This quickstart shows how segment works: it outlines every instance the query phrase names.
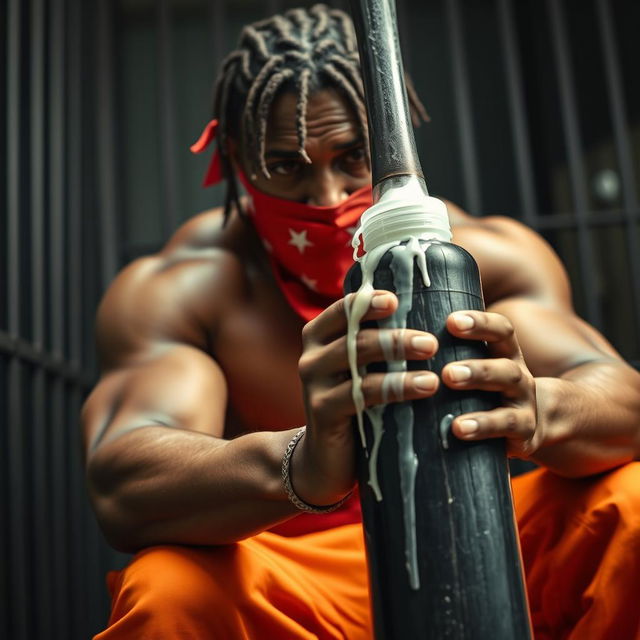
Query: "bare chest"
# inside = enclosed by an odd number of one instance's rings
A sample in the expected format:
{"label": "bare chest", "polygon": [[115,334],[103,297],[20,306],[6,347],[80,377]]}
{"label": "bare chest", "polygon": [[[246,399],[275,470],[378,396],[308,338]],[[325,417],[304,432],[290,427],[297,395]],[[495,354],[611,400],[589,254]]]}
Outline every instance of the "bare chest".
{"label": "bare chest", "polygon": [[258,298],[236,306],[226,314],[218,329],[214,351],[217,362],[223,369],[228,387],[227,437],[233,437],[247,431],[287,429],[302,425],[305,421],[301,385],[298,374],[298,362],[301,352],[301,333],[302,325],[285,306],[277,292],[266,291]]}

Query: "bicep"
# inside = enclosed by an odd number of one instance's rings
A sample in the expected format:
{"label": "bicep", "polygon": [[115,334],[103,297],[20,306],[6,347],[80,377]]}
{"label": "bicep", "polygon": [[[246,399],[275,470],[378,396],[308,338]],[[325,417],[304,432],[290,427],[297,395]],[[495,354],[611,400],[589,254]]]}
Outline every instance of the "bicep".
{"label": "bicep", "polygon": [[85,403],[82,417],[85,449],[88,458],[104,443],[112,441],[127,432],[140,427],[157,425],[199,432],[222,438],[227,398],[227,389],[224,375],[217,363],[203,351],[185,344],[163,344],[149,350],[147,356],[142,356],[124,366],[112,369],[103,376]]}
{"label": "bicep", "polygon": [[620,360],[620,356],[604,337],[594,328],[577,316],[573,308],[570,282],[559,258],[550,246],[539,235],[515,221],[496,218],[491,221],[499,231],[502,240],[497,272],[503,287],[502,294],[493,299],[487,309],[502,314],[511,319],[526,363],[533,375],[557,377],[574,368],[586,363],[605,360]]}

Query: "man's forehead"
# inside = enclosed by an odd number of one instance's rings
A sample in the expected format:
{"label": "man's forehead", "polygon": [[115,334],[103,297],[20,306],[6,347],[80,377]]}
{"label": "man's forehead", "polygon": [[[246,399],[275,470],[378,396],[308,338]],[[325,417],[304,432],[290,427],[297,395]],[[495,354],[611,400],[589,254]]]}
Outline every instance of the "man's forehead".
{"label": "man's forehead", "polygon": [[[306,110],[306,125],[308,137],[342,134],[356,136],[359,132],[358,120],[352,109],[344,97],[336,89],[328,88],[319,90],[309,95]],[[297,111],[298,99],[296,94],[290,91],[286,91],[275,98],[268,118],[266,142],[270,143],[290,141],[293,145],[297,146]]]}

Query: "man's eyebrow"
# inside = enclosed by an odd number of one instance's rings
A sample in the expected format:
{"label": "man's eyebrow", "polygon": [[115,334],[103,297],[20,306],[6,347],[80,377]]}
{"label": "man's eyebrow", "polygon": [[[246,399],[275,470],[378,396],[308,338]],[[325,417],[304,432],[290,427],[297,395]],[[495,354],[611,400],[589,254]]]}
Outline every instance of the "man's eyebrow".
{"label": "man's eyebrow", "polygon": [[[298,150],[270,149],[265,152],[264,159],[274,158],[297,159],[301,157]],[[348,141],[337,144],[332,147],[332,150],[337,151],[348,149],[363,144],[364,140],[362,136],[358,136],[358,137]]]}
{"label": "man's eyebrow", "polygon": [[351,148],[363,144],[364,140],[362,136],[359,136],[347,142],[337,144],[333,146],[333,150],[342,150]]}

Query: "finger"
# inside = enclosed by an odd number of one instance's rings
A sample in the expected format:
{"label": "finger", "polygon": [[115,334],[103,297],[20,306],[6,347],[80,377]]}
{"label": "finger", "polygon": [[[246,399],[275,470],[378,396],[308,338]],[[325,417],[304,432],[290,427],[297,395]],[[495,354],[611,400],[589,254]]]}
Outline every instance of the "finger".
{"label": "finger", "polygon": [[[415,330],[405,329],[364,329],[358,332],[356,341],[358,366],[363,366],[374,362],[414,360],[428,359],[437,353],[438,344],[436,338],[431,334]],[[305,351],[298,362],[301,378],[306,381],[317,375],[328,376],[347,371],[349,367],[346,336],[342,336],[328,345]]]}
{"label": "finger", "polygon": [[458,417],[452,422],[451,431],[458,438],[469,441],[504,437],[511,441],[510,447],[519,453],[529,454],[533,452],[533,441],[535,433],[535,417],[532,411],[525,409],[502,407],[491,411],[474,414],[466,414]]}
{"label": "finger", "polygon": [[510,320],[501,314],[471,310],[454,312],[448,316],[446,324],[449,332],[460,338],[476,340],[483,340],[489,343],[492,353],[499,357],[513,358],[521,353],[516,337],[514,328]]}
{"label": "finger", "polygon": [[[365,407],[418,399],[434,395],[437,390],[439,383],[438,377],[430,371],[417,371],[413,372],[396,372],[367,374],[362,381],[362,390]],[[334,421],[337,416],[345,417],[355,415],[355,409],[352,393],[352,384],[350,380],[326,390],[313,393],[310,399],[310,407],[316,422],[325,420]]]}
{"label": "finger", "polygon": [[484,360],[476,360],[460,361],[446,365],[441,372],[442,380],[449,387],[455,389],[474,389],[488,391],[497,391],[509,398],[517,398],[527,394],[532,380],[525,372],[518,362],[505,358],[491,358]]}
{"label": "finger", "polygon": [[332,304],[314,319],[305,325],[302,333],[304,344],[324,344],[347,332],[347,305],[351,310],[356,300],[358,305],[362,304],[366,309],[361,321],[381,319],[390,316],[397,308],[398,302],[396,297],[393,293],[382,290],[375,290],[371,292],[364,292],[360,294],[351,293]]}

